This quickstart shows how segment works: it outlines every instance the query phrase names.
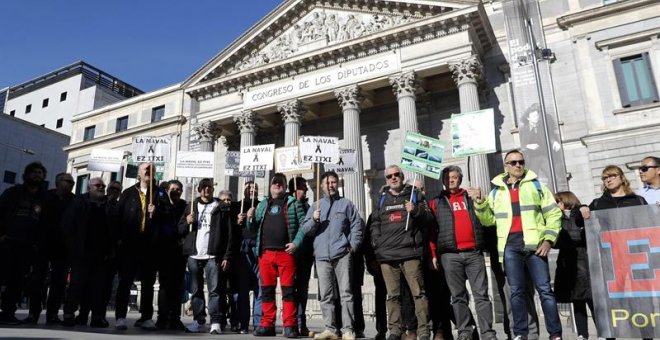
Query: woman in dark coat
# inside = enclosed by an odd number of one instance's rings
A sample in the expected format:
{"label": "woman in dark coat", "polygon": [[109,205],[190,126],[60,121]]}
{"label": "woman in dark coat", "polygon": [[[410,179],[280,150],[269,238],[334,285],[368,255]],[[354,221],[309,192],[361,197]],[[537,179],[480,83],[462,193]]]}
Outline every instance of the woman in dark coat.
{"label": "woman in dark coat", "polygon": [[584,225],[584,220],[580,211],[581,204],[577,197],[570,191],[556,193],[555,197],[558,205],[564,213],[562,217],[562,227],[556,245],[559,250],[554,285],[556,301],[564,303],[573,303],[578,339],[588,339],[588,330],[587,305],[594,315],[594,310],[590,282],[586,239]]}

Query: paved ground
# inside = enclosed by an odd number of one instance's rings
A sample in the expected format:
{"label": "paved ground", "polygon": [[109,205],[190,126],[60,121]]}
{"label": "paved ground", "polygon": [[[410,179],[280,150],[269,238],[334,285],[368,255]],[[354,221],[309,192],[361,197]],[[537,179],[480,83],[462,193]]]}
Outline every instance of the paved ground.
{"label": "paved ground", "polygon": [[[97,339],[101,340],[110,339],[120,339],[125,340],[151,338],[156,339],[188,339],[201,337],[210,338],[235,339],[254,339],[253,334],[244,335],[232,333],[227,333],[220,335],[213,335],[206,333],[191,334],[169,331],[145,331],[131,327],[126,331],[115,331],[114,326],[114,319],[109,319],[111,326],[106,329],[98,329],[81,326],[72,328],[56,327],[45,327],[43,315],[38,326],[21,326],[0,328],[0,339],[50,339],[54,340],[65,339]],[[308,327],[313,331],[319,332],[323,330],[323,322],[319,318],[308,321]],[[372,337],[376,334],[373,320],[369,317],[366,321],[366,336]],[[563,317],[564,339],[575,339],[572,333],[570,324]],[[129,326],[133,324],[140,316],[136,311],[128,314]],[[499,338],[504,340],[502,324],[494,324]],[[18,311],[17,316],[20,320],[26,316],[26,311]],[[547,334],[542,325],[541,339],[547,339]],[[192,321],[190,317],[186,317],[182,320],[187,324]],[[284,339],[281,337],[271,337],[263,339]],[[589,329],[594,335],[593,323]],[[282,328],[278,328],[279,335]]]}

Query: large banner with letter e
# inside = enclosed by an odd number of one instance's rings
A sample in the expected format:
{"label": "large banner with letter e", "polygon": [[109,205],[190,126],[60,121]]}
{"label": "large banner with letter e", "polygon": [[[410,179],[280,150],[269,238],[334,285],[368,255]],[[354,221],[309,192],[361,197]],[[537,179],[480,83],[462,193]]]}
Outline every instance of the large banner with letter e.
{"label": "large banner with letter e", "polygon": [[271,170],[273,167],[274,144],[270,144],[266,145],[258,145],[241,147],[241,151],[239,169],[241,171],[264,171]]}
{"label": "large banner with letter e", "polygon": [[660,338],[660,209],[654,205],[593,211],[593,217],[586,221],[587,243],[592,292],[599,337],[634,338]]}
{"label": "large banner with letter e", "polygon": [[275,151],[275,168],[276,172],[287,173],[300,174],[313,171],[312,167],[312,163],[305,163],[301,161],[299,154],[299,150],[298,146],[292,146],[288,147],[277,148]]}
{"label": "large banner with letter e", "polygon": [[180,151],[178,151],[175,167],[175,172],[176,176],[195,178],[214,178],[214,152]]}
{"label": "large banner with letter e", "polygon": [[311,136],[301,136],[299,140],[299,145],[300,155],[303,162],[316,163],[335,164],[339,162],[339,142],[337,137]]}
{"label": "large banner with letter e", "polygon": [[356,150],[352,149],[339,149],[340,155],[339,160],[337,164],[325,164],[324,167],[325,171],[333,171],[340,175],[356,173]]}
{"label": "large banner with letter e", "polygon": [[137,163],[146,162],[169,162],[170,158],[170,153],[171,139],[169,136],[157,137],[150,137],[138,136],[133,138],[133,150],[132,157]]}
{"label": "large banner with letter e", "polygon": [[416,173],[436,179],[440,178],[443,165],[442,164],[445,146],[440,140],[409,131],[406,134],[403,147],[400,166],[403,169],[412,171]]}

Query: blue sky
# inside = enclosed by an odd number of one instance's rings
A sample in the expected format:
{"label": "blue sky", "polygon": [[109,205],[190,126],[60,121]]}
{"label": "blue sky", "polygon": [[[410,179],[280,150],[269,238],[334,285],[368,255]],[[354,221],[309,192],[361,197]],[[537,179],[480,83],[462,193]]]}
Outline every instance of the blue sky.
{"label": "blue sky", "polygon": [[2,28],[0,32],[0,88],[16,85],[79,60],[84,61],[145,91],[150,91],[183,81],[283,1],[281,0],[11,0],[2,2],[0,7]]}

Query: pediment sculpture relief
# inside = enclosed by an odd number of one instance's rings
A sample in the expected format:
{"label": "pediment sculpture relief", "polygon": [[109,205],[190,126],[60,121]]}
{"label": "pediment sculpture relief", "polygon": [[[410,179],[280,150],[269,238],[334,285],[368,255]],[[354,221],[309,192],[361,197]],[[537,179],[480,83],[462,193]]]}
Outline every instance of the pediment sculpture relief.
{"label": "pediment sculpture relief", "polygon": [[321,9],[312,11],[301,20],[296,23],[262,50],[255,50],[245,57],[230,70],[229,74],[285,59],[295,55],[372,34],[417,20],[418,18],[402,15],[363,13],[349,12],[338,10]]}

